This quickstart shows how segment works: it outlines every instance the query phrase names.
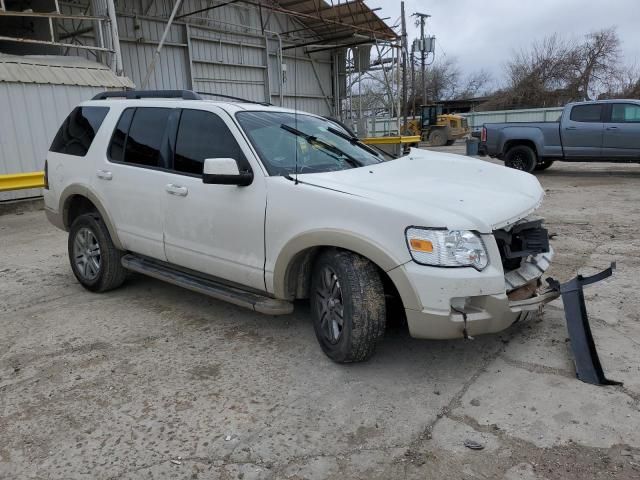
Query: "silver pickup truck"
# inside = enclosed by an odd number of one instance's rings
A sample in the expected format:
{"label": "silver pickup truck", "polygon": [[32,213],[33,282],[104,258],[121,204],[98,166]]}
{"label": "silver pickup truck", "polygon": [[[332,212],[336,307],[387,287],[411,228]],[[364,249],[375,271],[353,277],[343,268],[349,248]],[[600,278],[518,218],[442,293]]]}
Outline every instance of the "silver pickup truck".
{"label": "silver pickup truck", "polygon": [[485,124],[482,129],[479,149],[480,155],[487,155],[504,160],[506,166],[529,172],[549,168],[556,160],[567,161],[630,162],[640,162],[640,100],[629,100],[625,99],[572,103],[566,105],[558,122],[521,122]]}

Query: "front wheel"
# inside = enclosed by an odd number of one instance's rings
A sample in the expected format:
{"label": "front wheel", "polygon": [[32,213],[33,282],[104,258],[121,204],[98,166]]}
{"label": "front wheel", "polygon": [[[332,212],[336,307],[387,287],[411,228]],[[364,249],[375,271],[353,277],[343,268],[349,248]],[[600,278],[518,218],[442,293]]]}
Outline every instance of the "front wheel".
{"label": "front wheel", "polygon": [[537,163],[537,157],[535,151],[531,148],[525,145],[516,145],[508,150],[505,156],[505,166],[530,173],[533,171]]}
{"label": "front wheel", "polygon": [[443,146],[446,144],[447,140],[446,132],[442,129],[435,129],[430,132],[428,139],[431,146]]}
{"label": "front wheel", "polygon": [[384,290],[381,278],[375,266],[368,260],[351,252],[339,250],[326,250],[316,261],[313,269],[310,295],[313,320],[316,336],[325,354],[335,362],[343,363],[363,361],[367,359],[374,353],[377,343],[384,334],[386,322],[386,312]]}

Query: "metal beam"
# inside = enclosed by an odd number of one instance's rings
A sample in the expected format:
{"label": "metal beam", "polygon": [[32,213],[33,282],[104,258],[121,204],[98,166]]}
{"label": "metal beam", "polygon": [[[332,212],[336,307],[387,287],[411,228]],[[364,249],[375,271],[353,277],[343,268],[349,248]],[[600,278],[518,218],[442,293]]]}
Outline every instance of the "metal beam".
{"label": "metal beam", "polygon": [[80,21],[101,20],[105,20],[105,17],[93,16],[77,15],[41,12],[28,12],[10,11],[0,10],[0,17],[6,16],[9,17],[30,17],[41,18],[64,19],[68,19]]}
{"label": "metal beam", "polygon": [[18,190],[23,189],[40,188],[44,187],[44,172],[38,171],[39,172],[34,172],[14,174],[10,174],[0,175],[0,192]]}
{"label": "metal beam", "polygon": [[176,17],[176,19],[180,19],[188,16],[200,13],[218,8],[231,4],[235,3],[240,0],[228,0],[228,1],[215,5],[207,7],[186,13],[183,14]]}
{"label": "metal beam", "polygon": [[[285,50],[297,48],[314,45],[320,45],[324,43],[335,41],[344,40],[349,39],[354,37],[353,32],[352,34],[340,36],[321,39],[318,39],[300,44],[296,44],[283,47],[283,50]],[[372,40],[368,40],[368,44],[374,41]]]}
{"label": "metal beam", "polygon": [[55,42],[43,40],[39,40],[24,38],[0,36],[0,41],[5,41],[21,43],[28,43],[44,45],[63,47],[68,48],[75,48],[87,50],[103,51],[108,52],[112,52],[113,50],[107,48],[99,47],[88,45],[74,44]]}
{"label": "metal beam", "polygon": [[141,87],[143,89],[147,87],[150,77],[155,68],[155,65],[159,56],[167,36],[170,28],[177,13],[181,6],[182,0],[176,0],[176,2],[159,43],[158,47],[150,64],[147,68],[147,72]]}

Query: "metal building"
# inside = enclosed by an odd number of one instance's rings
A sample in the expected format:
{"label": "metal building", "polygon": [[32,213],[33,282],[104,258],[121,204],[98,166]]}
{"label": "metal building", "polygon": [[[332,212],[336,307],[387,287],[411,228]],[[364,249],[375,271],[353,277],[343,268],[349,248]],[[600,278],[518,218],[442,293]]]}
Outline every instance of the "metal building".
{"label": "metal building", "polygon": [[[372,44],[397,42],[396,33],[361,0],[91,0],[0,0],[0,53],[13,55],[10,62],[0,59],[0,65],[33,65],[33,55],[46,55],[50,58],[77,57],[111,68],[113,77],[99,88],[190,89],[239,97],[335,117],[342,117],[343,102],[347,94],[348,58],[368,58]],[[5,105],[20,85],[30,84],[38,92],[39,102],[23,99],[28,111],[12,111],[16,124],[31,124],[27,116],[41,114],[51,127],[30,131],[32,150],[17,147],[27,136],[3,139],[0,161],[0,173],[39,169],[54,131],[76,102],[91,97],[94,85],[57,83],[52,73],[43,84],[30,75],[9,80],[0,75],[0,104]],[[62,86],[67,89],[73,87],[75,93],[64,106],[44,99],[64,97]],[[33,190],[10,194],[0,193],[0,200],[33,195]],[[53,59],[49,62],[49,73],[62,71]]]}

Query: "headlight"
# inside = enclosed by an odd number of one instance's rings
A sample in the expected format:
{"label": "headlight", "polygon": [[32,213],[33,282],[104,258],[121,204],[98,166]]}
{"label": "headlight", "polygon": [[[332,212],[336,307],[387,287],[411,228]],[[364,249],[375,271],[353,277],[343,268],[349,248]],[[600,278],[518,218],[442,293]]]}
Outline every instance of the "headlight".
{"label": "headlight", "polygon": [[406,230],[406,237],[409,250],[414,261],[424,265],[447,267],[471,266],[480,271],[488,265],[488,255],[483,242],[479,235],[471,231],[459,230],[441,230],[411,227]]}

